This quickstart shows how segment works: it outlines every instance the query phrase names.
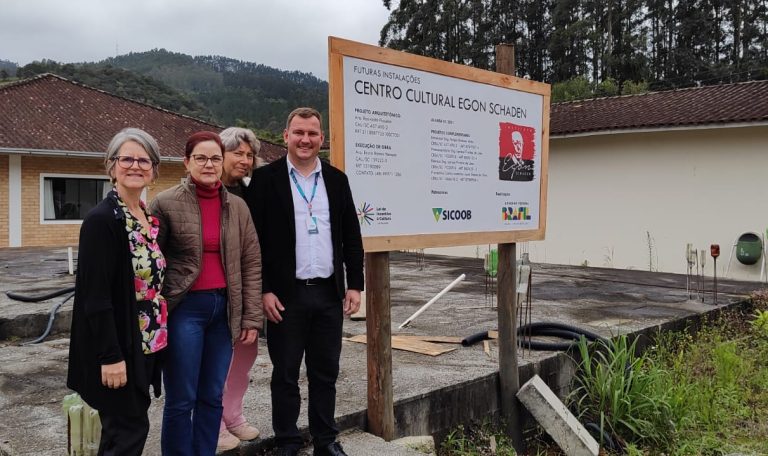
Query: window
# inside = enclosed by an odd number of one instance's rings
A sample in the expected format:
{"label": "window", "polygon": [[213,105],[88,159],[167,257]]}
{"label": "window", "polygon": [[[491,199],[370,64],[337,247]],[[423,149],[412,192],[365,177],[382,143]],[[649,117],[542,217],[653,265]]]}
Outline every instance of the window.
{"label": "window", "polygon": [[63,221],[81,221],[87,213],[101,201],[112,188],[109,181],[106,177],[41,175],[42,185],[42,222]]}

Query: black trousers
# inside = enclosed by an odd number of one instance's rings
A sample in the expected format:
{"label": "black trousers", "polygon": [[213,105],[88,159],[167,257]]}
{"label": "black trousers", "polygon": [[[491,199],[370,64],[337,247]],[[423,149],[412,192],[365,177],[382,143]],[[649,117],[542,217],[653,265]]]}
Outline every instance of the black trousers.
{"label": "black trousers", "polygon": [[269,321],[267,333],[268,348],[273,367],[271,382],[272,420],[277,446],[299,448],[303,443],[297,425],[301,402],[298,383],[301,361],[305,357],[309,397],[308,414],[310,431],[316,448],[333,443],[338,433],[334,419],[336,395],[336,381],[338,376],[343,320],[343,306],[337,295],[333,280],[319,285],[297,285],[294,299],[290,302],[283,302],[282,322],[276,324]]}
{"label": "black trousers", "polygon": [[[137,396],[143,410],[139,416],[132,416],[120,414],[111,414],[100,411],[100,418],[102,429],[97,456],[142,456],[150,425],[147,412],[151,402],[149,397],[137,391]],[[145,365],[149,384],[160,368],[156,353],[151,355],[145,355]]]}
{"label": "black trousers", "polygon": [[102,426],[101,440],[98,452],[98,456],[128,456],[132,455],[141,456],[149,430],[149,421],[147,415],[137,416],[113,415],[106,415],[100,414]]}

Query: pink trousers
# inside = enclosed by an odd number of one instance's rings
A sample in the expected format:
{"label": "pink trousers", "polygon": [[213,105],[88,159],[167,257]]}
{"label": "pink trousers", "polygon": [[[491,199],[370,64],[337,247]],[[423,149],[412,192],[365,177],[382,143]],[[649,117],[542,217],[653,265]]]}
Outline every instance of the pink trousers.
{"label": "pink trousers", "polygon": [[223,404],[223,411],[220,429],[222,431],[228,428],[233,428],[242,424],[247,421],[243,415],[243,398],[249,384],[249,376],[250,370],[256,360],[258,352],[258,338],[252,345],[244,345],[238,340],[234,345],[233,355],[224,389],[222,402]]}

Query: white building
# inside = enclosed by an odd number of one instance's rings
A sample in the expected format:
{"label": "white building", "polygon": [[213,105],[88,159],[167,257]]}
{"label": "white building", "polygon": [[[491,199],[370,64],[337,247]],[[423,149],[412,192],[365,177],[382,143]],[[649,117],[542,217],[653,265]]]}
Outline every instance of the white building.
{"label": "white building", "polygon": [[[717,263],[719,278],[725,274],[734,242],[742,233],[753,232],[764,241],[768,227],[768,80],[553,104],[551,111],[551,128],[546,240],[521,245],[536,262],[686,273],[686,243],[707,251],[705,275],[713,275],[713,261],[709,254],[710,244],[719,244],[722,251]],[[760,280],[765,250],[763,241],[763,256],[755,265],[745,266],[738,262],[734,253],[728,277],[746,280]],[[488,246],[430,250],[434,252],[482,256]]]}

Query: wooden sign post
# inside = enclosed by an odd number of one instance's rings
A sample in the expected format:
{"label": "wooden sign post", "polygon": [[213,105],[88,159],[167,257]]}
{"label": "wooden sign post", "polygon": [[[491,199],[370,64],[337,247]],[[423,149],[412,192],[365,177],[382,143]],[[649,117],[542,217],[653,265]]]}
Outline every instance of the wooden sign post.
{"label": "wooden sign post", "polygon": [[394,438],[393,384],[392,379],[391,324],[389,252],[365,253],[366,295],[367,362],[368,382],[367,392],[368,402],[368,431],[388,441]]}
{"label": "wooden sign post", "polygon": [[[501,407],[501,414],[514,447],[519,454],[525,454],[524,441],[522,435],[522,429],[519,411],[519,404],[516,395],[519,390],[519,376],[517,352],[517,290],[516,243],[500,243],[498,247],[498,303],[497,307],[498,317],[499,375]],[[514,47],[510,45],[497,45],[496,50],[497,71],[505,74],[514,75]]]}

